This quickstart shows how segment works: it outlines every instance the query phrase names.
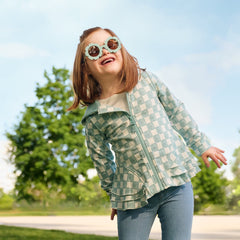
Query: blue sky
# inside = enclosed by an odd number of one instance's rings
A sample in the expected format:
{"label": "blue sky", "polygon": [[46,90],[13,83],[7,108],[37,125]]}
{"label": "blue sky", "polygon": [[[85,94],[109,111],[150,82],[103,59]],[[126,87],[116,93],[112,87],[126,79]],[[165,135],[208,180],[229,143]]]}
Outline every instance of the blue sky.
{"label": "blue sky", "polygon": [[82,31],[90,27],[98,26],[110,28],[117,34],[129,52],[137,58],[141,66],[155,73],[167,84],[174,94],[184,102],[187,108],[197,122],[200,129],[208,135],[214,145],[226,150],[225,156],[229,159],[229,166],[223,168],[226,172],[226,177],[231,177],[230,170],[233,159],[232,155],[235,148],[240,145],[240,113],[239,109],[240,97],[240,83],[239,79],[240,69],[240,2],[235,0],[173,0],[169,1],[157,0],[123,0],[119,1],[111,0],[31,0],[0,0],[0,77],[1,81],[0,94],[0,165],[1,171],[0,186],[7,190],[12,188],[13,176],[12,171],[13,167],[6,163],[6,149],[8,145],[4,132],[11,131],[14,124],[18,122],[17,117],[24,108],[25,103],[29,105],[33,104],[36,100],[34,93],[37,82],[44,84],[43,70],[51,71],[52,66],[72,69],[76,48]]}

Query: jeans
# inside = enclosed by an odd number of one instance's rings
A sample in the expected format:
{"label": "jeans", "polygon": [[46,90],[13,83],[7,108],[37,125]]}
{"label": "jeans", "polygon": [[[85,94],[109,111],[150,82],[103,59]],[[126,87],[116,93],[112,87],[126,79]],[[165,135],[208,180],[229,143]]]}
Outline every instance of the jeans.
{"label": "jeans", "polygon": [[191,233],[193,214],[193,205],[194,207],[192,184],[189,182],[183,185],[175,187],[171,187],[160,192],[156,194],[148,200],[148,204],[141,208],[123,211],[118,209],[117,213],[118,225],[118,230],[119,240],[148,240],[151,228],[157,214],[161,224],[162,234],[162,240],[191,240]]}

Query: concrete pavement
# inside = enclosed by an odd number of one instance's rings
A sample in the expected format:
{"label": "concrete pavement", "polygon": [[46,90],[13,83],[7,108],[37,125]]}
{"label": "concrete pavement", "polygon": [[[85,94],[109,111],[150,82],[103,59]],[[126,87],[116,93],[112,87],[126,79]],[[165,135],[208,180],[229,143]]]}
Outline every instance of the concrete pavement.
{"label": "concrete pavement", "polygon": [[[38,228],[43,229],[49,229],[64,230],[69,232],[91,234],[110,236],[117,236],[116,217],[114,221],[111,221],[109,216],[30,216],[24,217],[0,217],[0,224],[7,225],[26,227]],[[192,240],[232,240],[230,239],[240,240],[240,216],[194,216],[192,234]],[[160,225],[158,219],[155,220],[150,236],[150,239],[161,239],[160,234],[161,236]]]}

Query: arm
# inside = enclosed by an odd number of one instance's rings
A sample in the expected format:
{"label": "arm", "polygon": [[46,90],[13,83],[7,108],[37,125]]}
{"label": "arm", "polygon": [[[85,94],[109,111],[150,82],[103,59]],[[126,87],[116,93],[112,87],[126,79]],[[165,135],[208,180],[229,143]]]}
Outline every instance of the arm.
{"label": "arm", "polygon": [[164,108],[169,118],[173,128],[182,136],[186,143],[188,147],[192,148],[198,156],[201,156],[206,166],[209,167],[208,157],[210,157],[220,169],[220,165],[219,160],[226,165],[227,164],[227,160],[222,153],[225,152],[218,148],[211,146],[210,142],[204,133],[200,132],[196,123],[191,116],[187,111],[183,103],[172,94],[165,84],[158,79],[155,75],[152,75],[152,81],[155,85],[157,92],[158,97]]}
{"label": "arm", "polygon": [[94,164],[101,182],[101,186],[108,194],[109,196],[111,193],[112,183],[116,167],[114,160],[114,157],[112,152],[110,149],[110,145],[106,141],[102,132],[98,129],[96,125],[92,123],[90,118],[90,120],[86,122],[86,137],[87,145],[89,152]]}
{"label": "arm", "polygon": [[200,132],[196,123],[186,109],[183,103],[173,95],[165,84],[161,81],[154,75],[152,75],[152,82],[154,83],[157,93],[158,97],[164,108],[174,130],[175,130],[182,136],[186,143],[189,148],[193,149],[198,156],[201,156],[205,151],[211,147],[211,145],[208,139],[204,133]]}

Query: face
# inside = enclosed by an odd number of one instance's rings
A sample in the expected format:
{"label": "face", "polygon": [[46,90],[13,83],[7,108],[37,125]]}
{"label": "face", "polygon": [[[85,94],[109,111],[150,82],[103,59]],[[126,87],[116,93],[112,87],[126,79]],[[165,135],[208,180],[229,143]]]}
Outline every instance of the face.
{"label": "face", "polygon": [[[123,62],[121,51],[119,50],[116,52],[110,52],[106,49],[103,46],[102,51],[102,56],[96,60],[90,60],[87,56],[85,59],[88,66],[88,68],[90,72],[96,80],[104,79],[104,77],[109,76],[117,77],[121,73]],[[102,46],[109,37],[111,37],[111,34],[104,30],[99,30],[95,32],[94,32],[87,37],[86,41],[86,45],[85,47],[89,45],[91,43],[95,43],[101,46]]]}

